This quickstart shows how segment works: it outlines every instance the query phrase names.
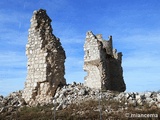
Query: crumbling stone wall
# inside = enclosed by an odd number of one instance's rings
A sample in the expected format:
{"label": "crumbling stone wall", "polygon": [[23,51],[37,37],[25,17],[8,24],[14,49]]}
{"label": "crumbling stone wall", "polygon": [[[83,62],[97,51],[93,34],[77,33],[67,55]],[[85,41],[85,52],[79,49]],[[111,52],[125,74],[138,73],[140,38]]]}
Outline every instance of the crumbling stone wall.
{"label": "crumbling stone wall", "polygon": [[53,35],[52,33],[51,20],[48,15],[47,15],[45,10],[39,9],[41,10],[36,11],[35,10],[31,19],[31,26],[29,30],[28,42],[26,46],[26,54],[28,58],[27,68],[28,72],[27,75],[27,79],[25,83],[25,88],[22,96],[28,104],[32,105],[40,103],[47,103],[51,102],[51,98],[53,97],[58,86],[66,84],[66,81],[64,77],[65,71],[64,63],[66,58],[65,53],[65,52],[62,46],[61,47],[60,39]]}
{"label": "crumbling stone wall", "polygon": [[126,86],[123,79],[123,71],[121,66],[122,58],[122,53],[117,53],[117,49],[113,49],[112,42],[112,36],[110,36],[108,41],[104,40],[103,39],[101,34],[97,35],[94,35],[90,30],[86,35],[86,40],[84,46],[85,55],[84,56],[84,69],[87,73],[87,75],[85,78],[85,82],[84,84],[89,87],[99,89],[106,90],[110,90],[119,91],[121,92],[126,90]]}

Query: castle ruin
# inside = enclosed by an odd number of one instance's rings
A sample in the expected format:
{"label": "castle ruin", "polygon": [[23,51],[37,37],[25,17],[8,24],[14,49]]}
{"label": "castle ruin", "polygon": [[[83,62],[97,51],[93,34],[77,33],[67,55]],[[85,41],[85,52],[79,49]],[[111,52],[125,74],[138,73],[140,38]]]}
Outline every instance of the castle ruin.
{"label": "castle ruin", "polygon": [[[31,19],[31,25],[29,30],[28,41],[26,48],[26,54],[28,59],[27,68],[27,76],[24,90],[22,96],[28,105],[33,105],[42,104],[42,103],[46,104],[51,103],[56,91],[58,87],[66,84],[66,81],[64,77],[65,73],[65,68],[64,63],[66,58],[64,49],[61,45],[59,38],[52,34],[51,20],[44,10],[41,9],[37,11],[34,11],[33,15]],[[126,87],[123,78],[123,71],[121,66],[122,58],[122,53],[117,53],[117,49],[113,49],[112,42],[112,36],[110,36],[108,41],[102,39],[102,35],[94,35],[90,30],[86,36],[86,40],[84,46],[85,55],[84,58],[84,69],[88,74],[85,78],[85,86],[89,87],[103,90],[107,90],[120,91],[120,92],[125,91]]]}
{"label": "castle ruin", "polygon": [[104,40],[103,39],[101,34],[97,35],[94,35],[90,30],[86,35],[86,40],[84,46],[85,55],[84,56],[84,70],[87,72],[87,76],[85,78],[85,86],[87,86],[91,88],[94,88],[102,90],[110,90],[122,92],[126,90],[126,86],[123,79],[123,71],[121,66],[122,58],[122,54],[120,51],[118,54],[116,49],[113,49],[112,42],[112,36],[110,36],[108,41]]}
{"label": "castle ruin", "polygon": [[31,19],[31,25],[29,31],[28,42],[26,46],[26,54],[28,59],[27,68],[28,73],[27,74],[27,79],[25,83],[25,87],[24,91],[22,95],[25,100],[28,104],[32,105],[40,103],[50,103],[55,93],[58,86],[65,85],[66,81],[64,77],[65,71],[64,63],[66,58],[65,53],[65,52],[62,46],[61,47],[60,39],[53,35],[52,33],[51,20],[48,15],[47,15],[45,10],[39,9],[41,10],[36,11],[35,10]]}

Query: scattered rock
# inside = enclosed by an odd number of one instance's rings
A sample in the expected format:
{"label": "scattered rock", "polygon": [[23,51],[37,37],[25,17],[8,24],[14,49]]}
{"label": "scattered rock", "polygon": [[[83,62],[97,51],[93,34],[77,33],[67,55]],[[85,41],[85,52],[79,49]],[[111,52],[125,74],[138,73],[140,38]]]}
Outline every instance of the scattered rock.
{"label": "scattered rock", "polygon": [[22,97],[22,91],[20,91],[16,92],[10,93],[10,95],[5,97],[1,96],[0,99],[0,113],[5,113],[6,112],[10,114],[15,111],[19,108],[24,106],[27,105]]}
{"label": "scattered rock", "polygon": [[[136,108],[134,109],[139,109],[138,105],[143,107],[143,105],[148,104],[151,109],[153,107],[160,108],[160,93],[157,93],[155,91],[153,96],[152,92],[141,93],[125,92],[118,93],[120,92],[107,91],[103,92],[101,92],[96,89],[92,89],[81,84],[73,83],[75,84],[69,84],[62,87],[58,87],[55,95],[53,98],[53,106],[52,110],[61,110],[67,108],[69,105],[74,104],[79,104],[82,102],[90,100],[95,100],[99,101],[103,99],[110,101],[119,101],[120,103],[124,102],[124,106],[117,106],[117,110],[120,111],[127,110],[130,105],[134,106]],[[21,107],[28,106],[22,97],[22,91],[17,91],[19,92],[14,92],[10,94],[10,95],[6,97],[0,96],[0,113],[2,114],[7,113],[11,114],[18,110],[20,110]],[[108,106],[104,108],[106,113],[111,113],[112,111],[110,108],[110,106]],[[94,110],[94,111],[99,110],[99,108],[95,109]]]}

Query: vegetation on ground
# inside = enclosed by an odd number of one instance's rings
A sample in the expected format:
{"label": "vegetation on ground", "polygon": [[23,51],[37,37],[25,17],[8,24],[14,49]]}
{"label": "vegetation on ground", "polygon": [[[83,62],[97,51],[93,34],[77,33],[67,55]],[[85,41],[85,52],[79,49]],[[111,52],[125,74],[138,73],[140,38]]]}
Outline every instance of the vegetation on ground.
{"label": "vegetation on ground", "polygon": [[[160,119],[160,111],[157,107],[151,106],[153,107],[149,107],[148,103],[142,106],[128,105],[123,101],[118,102],[113,100],[112,101],[103,99],[98,101],[92,100],[83,102],[79,104],[72,104],[67,108],[60,110],[55,111],[53,105],[40,106],[34,107],[25,107],[18,109],[15,112],[11,113],[0,114],[0,120],[55,120],[53,119],[60,120],[107,120],[107,119],[114,120],[128,120],[132,119],[141,120],[156,120]],[[131,114],[139,115],[141,114],[145,115],[150,114],[156,114],[159,116],[158,118],[153,116],[149,117],[141,117],[137,116],[131,117]]]}

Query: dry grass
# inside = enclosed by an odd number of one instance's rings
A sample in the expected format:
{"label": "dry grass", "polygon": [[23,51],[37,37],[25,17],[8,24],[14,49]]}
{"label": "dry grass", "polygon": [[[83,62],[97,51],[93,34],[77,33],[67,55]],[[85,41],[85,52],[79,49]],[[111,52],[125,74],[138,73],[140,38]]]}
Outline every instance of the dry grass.
{"label": "dry grass", "polygon": [[[145,120],[156,120],[160,119],[160,110],[155,107],[150,108],[147,104],[141,107],[141,106],[136,107],[132,105],[129,105],[127,110],[126,107],[125,102],[121,102],[113,101],[101,100],[100,103],[102,105],[99,105],[99,101],[90,100],[90,101],[83,102],[80,104],[79,105],[73,104],[69,107],[65,109],[56,111],[56,114],[54,114],[54,111],[50,109],[54,106],[52,105],[44,106],[40,106],[29,108],[30,107],[25,107],[18,111],[18,109],[16,112],[9,115],[6,114],[0,115],[0,120],[11,120],[9,119],[16,120],[54,120],[54,115],[57,115],[56,116],[56,120],[100,120],[100,113],[101,115],[102,120],[110,119],[111,120],[128,120],[132,119]],[[159,118],[129,118],[125,116],[127,114],[125,113],[134,114],[158,114]],[[101,112],[99,111],[100,109],[101,107]]]}

